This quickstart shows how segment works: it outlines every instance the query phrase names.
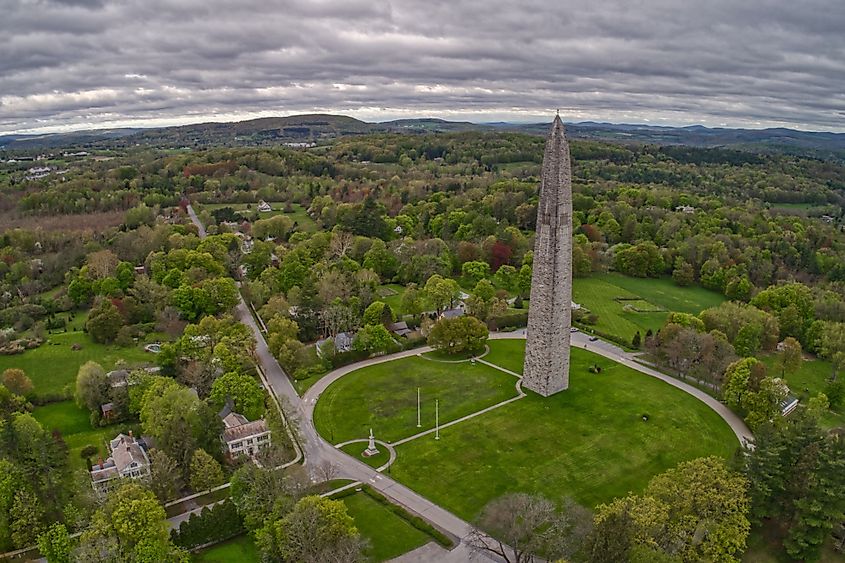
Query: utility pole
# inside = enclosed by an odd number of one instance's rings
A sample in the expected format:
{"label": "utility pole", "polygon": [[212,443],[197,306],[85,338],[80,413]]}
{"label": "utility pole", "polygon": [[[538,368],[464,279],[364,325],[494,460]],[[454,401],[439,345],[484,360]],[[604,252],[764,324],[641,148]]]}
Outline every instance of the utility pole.
{"label": "utility pole", "polygon": [[420,428],[421,426],[421,412],[420,393],[420,389],[418,386],[417,393],[417,427]]}

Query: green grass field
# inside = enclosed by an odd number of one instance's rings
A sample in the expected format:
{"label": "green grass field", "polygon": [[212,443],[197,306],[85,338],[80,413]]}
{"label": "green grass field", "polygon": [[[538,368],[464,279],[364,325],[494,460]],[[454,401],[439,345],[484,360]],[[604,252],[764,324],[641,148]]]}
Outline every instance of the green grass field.
{"label": "green grass field", "polygon": [[[571,389],[545,399],[533,395],[442,431],[440,442],[426,436],[397,447],[398,458],[392,469],[392,476],[463,518],[472,520],[488,502],[506,493],[515,491],[538,492],[554,499],[569,496],[589,507],[627,493],[641,491],[650,478],[682,461],[709,455],[730,456],[739,444],[729,426],[715,412],[695,398],[667,384],[583,350],[572,349]],[[489,362],[511,357],[506,368],[521,366],[523,341],[492,341]],[[600,375],[590,374],[586,369],[595,362],[604,369]],[[643,422],[642,414],[649,414],[649,421]]]}
{"label": "green grass field", "polygon": [[365,493],[360,492],[342,499],[347,507],[349,515],[353,517],[355,524],[363,538],[367,539],[370,545],[365,553],[371,561],[383,561],[397,557],[429,542],[431,538],[425,533],[414,527],[403,518],[397,515]]}
{"label": "green grass field", "polygon": [[[46,431],[58,430],[62,435],[68,447],[70,463],[73,468],[85,468],[85,460],[80,457],[81,450],[88,445],[93,445],[99,448],[99,455],[105,459],[108,455],[107,442],[122,432],[125,433],[131,429],[137,433],[139,429],[138,425],[128,424],[118,424],[105,427],[91,428],[88,411],[79,407],[72,401],[63,401],[34,408],[33,415]],[[92,456],[92,462],[96,462],[96,456]]]}
{"label": "green grass field", "polygon": [[[141,346],[123,347],[95,343],[88,334],[80,332],[65,333],[49,335],[49,340],[55,344],[46,343],[38,348],[20,354],[0,357],[0,373],[7,368],[22,368],[34,384],[35,395],[56,394],[61,393],[66,385],[74,384],[79,367],[89,360],[97,362],[107,370],[112,369],[119,360],[124,360],[130,366],[152,365],[156,362],[154,354],[145,352]],[[81,350],[75,351],[71,350],[72,344],[80,344]]]}
{"label": "green grass field", "polygon": [[[786,373],[784,377],[794,395],[804,402],[819,393],[824,391],[832,372],[831,362],[819,359],[802,361],[798,369],[793,373]],[[845,413],[829,411],[826,415],[821,418],[821,425],[825,428],[831,428],[845,425]],[[781,378],[781,371],[777,364],[777,354],[762,354],[757,357],[766,365],[769,374]]]}
{"label": "green grass field", "polygon": [[378,299],[390,306],[394,314],[404,314],[401,305],[402,297],[406,289],[404,286],[397,284],[387,284],[379,287],[378,290]]}
{"label": "green grass field", "polygon": [[718,293],[698,286],[682,287],[669,278],[638,278],[626,276],[618,273],[608,273],[593,277],[622,288],[635,294],[647,301],[670,311],[698,314],[705,309],[717,306],[726,300],[724,296]]}
{"label": "green grass field", "polygon": [[[299,230],[306,232],[316,232],[318,227],[314,220],[307,213],[306,208],[299,204],[293,204],[293,213],[284,213],[285,202],[268,202],[274,209],[270,212],[259,214],[259,218],[263,219],[279,215],[286,215],[298,224]],[[257,210],[257,203],[250,204],[252,209],[248,209],[246,203],[224,203],[220,204],[202,204],[197,206],[210,212],[214,210],[226,207],[230,207],[236,212]]]}
{"label": "green grass field", "polygon": [[222,543],[213,546],[193,555],[191,560],[197,563],[258,563],[262,560],[257,547],[254,542],[248,535],[245,534]]}
{"label": "green grass field", "polygon": [[388,461],[390,456],[389,451],[384,447],[377,444],[379,450],[379,454],[369,457],[364,457],[362,454],[367,447],[367,442],[357,442],[345,445],[341,448],[344,452],[357,459],[375,468],[381,467],[383,465]]}
{"label": "green grass field", "polygon": [[522,374],[523,369],[525,341],[521,339],[504,339],[500,340],[488,340],[489,353],[483,357],[483,360],[499,366],[519,374]]}
{"label": "green grass field", "polygon": [[[614,335],[629,343],[638,330],[643,337],[649,329],[655,331],[664,325],[668,312],[676,311],[697,314],[707,308],[715,306],[724,301],[724,297],[714,292],[698,287],[679,287],[670,279],[646,279],[629,277],[616,273],[609,273],[583,278],[574,278],[573,283],[573,300],[585,307],[598,316],[598,321],[594,328],[599,332]],[[644,312],[628,311],[624,310],[627,303]],[[621,301],[616,298],[626,299]]]}
{"label": "green grass field", "polygon": [[[392,442],[433,427],[435,423],[435,398],[440,399],[440,422],[445,423],[516,395],[514,378],[498,370],[478,363],[473,366],[467,363],[451,364],[427,360],[414,356],[361,368],[334,383],[324,392],[316,406],[314,417],[316,429],[325,438],[333,443],[366,437],[371,427],[377,439]],[[416,428],[417,387],[421,388],[422,410],[422,428]]]}

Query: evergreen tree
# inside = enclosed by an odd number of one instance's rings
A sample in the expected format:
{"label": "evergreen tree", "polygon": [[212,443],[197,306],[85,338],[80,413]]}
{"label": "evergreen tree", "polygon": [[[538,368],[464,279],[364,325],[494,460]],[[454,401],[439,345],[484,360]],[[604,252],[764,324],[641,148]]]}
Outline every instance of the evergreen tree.
{"label": "evergreen tree", "polygon": [[839,437],[826,437],[812,456],[812,467],[806,479],[803,494],[794,500],[795,512],[792,524],[784,544],[789,555],[796,559],[811,561],[818,559],[823,544],[830,535],[834,525],[841,523],[845,517],[845,442]]}

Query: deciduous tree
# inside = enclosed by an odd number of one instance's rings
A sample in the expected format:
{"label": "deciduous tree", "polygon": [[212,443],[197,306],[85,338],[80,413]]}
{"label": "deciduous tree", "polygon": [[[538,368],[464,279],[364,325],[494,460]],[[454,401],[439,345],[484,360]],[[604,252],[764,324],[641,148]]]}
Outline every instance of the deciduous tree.
{"label": "deciduous tree", "polygon": [[22,369],[14,368],[8,368],[3,371],[2,378],[2,383],[8,390],[17,395],[25,396],[30,394],[34,389],[32,382]]}
{"label": "deciduous tree", "polygon": [[251,420],[259,419],[264,411],[264,391],[254,377],[236,372],[229,372],[217,378],[212,385],[209,400],[210,404],[219,409],[226,403],[227,398],[231,398],[234,403],[235,410]]}
{"label": "deciduous tree", "polygon": [[110,382],[103,368],[97,363],[92,361],[88,361],[79,368],[76,379],[75,398],[78,405],[93,412],[99,412],[100,407],[103,403],[108,402],[108,398],[110,389]]}
{"label": "deciduous tree", "polygon": [[455,318],[439,320],[432,328],[428,336],[428,344],[439,350],[442,350],[450,354],[457,354],[465,352],[479,352],[483,349],[489,335],[489,331],[486,325],[475,317],[467,316],[462,316]]}
{"label": "deciduous tree", "polygon": [[222,484],[225,480],[222,469],[219,463],[203,449],[196,449],[191,461],[190,472],[190,478],[191,488],[196,492],[208,490]]}
{"label": "deciduous tree", "polygon": [[258,542],[265,557],[271,559],[277,558],[284,561],[295,561],[305,563],[323,563],[327,561],[342,563],[355,563],[364,560],[363,549],[365,545],[356,527],[343,502],[315,496],[308,496],[301,499],[287,515],[268,524],[258,537]]}
{"label": "deciduous tree", "polygon": [[550,560],[567,559],[579,551],[591,527],[590,512],[567,498],[560,509],[545,497],[520,493],[511,493],[490,502],[484,509],[475,529],[468,539],[469,546],[478,551],[492,553],[510,563],[528,563],[535,560],[536,555]]}

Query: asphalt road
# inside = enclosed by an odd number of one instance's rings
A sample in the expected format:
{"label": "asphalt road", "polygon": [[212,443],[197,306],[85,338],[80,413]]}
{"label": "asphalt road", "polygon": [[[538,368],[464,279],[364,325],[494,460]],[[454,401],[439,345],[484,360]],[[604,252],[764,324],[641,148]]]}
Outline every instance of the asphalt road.
{"label": "asphalt road", "polygon": [[[256,359],[263,370],[271,390],[284,406],[286,416],[294,418],[305,459],[304,466],[314,478],[319,468],[327,463],[335,466],[337,478],[346,478],[369,484],[396,503],[421,516],[443,530],[458,538],[464,539],[474,529],[470,524],[403,485],[329,444],[316,432],[313,422],[313,410],[320,393],[333,381],[345,374],[367,364],[387,360],[381,358],[341,368],[316,384],[303,399],[298,395],[290,379],[270,352],[263,334],[242,298],[236,308],[236,317],[251,329],[256,339]],[[741,419],[723,404],[701,390],[652,369],[637,362],[634,355],[602,340],[590,341],[588,336],[579,331],[571,334],[571,345],[589,350],[650,376],[658,378],[694,396],[712,408],[730,425],[740,442],[753,442],[753,435]],[[451,552],[449,560],[490,560],[485,554],[475,553],[463,541]],[[206,236],[206,231],[190,205],[187,210],[201,237]],[[525,338],[525,329],[516,332],[491,334],[491,339],[508,338]],[[394,355],[387,359],[416,354],[421,350],[413,350]]]}

